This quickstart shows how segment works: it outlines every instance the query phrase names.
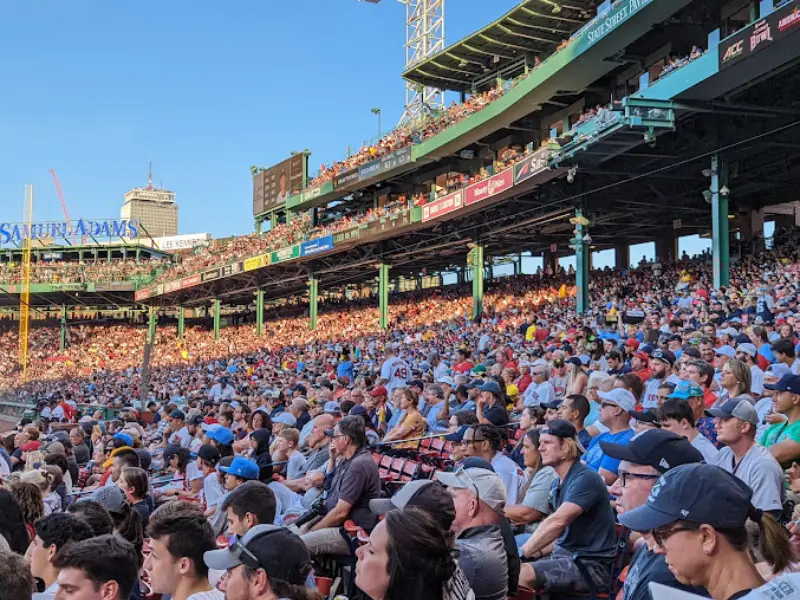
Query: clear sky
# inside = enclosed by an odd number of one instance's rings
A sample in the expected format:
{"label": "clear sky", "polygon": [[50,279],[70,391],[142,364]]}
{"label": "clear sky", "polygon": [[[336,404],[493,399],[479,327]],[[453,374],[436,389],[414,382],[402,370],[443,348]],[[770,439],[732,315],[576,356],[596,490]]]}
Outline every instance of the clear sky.
{"label": "clear sky", "polygon": [[[348,0],[238,0],[234,2],[169,0],[128,2],[91,0],[6,2],[0,24],[0,222],[21,220],[24,184],[33,183],[35,194],[34,220],[60,220],[63,216],[48,169],[57,170],[72,218],[117,218],[125,191],[147,184],[148,159],[152,154],[154,182],[178,193],[181,233],[208,232],[217,237],[252,231],[252,186],[248,170],[250,164],[266,166],[282,161],[293,150],[312,149],[311,167],[343,157],[349,144],[355,148],[376,134],[377,122],[370,108],[382,108],[384,130],[398,121],[403,109],[404,87],[400,74],[404,65],[405,7],[395,0],[384,0],[378,5]],[[518,0],[447,0],[446,40],[449,44],[496,18],[516,4]]]}

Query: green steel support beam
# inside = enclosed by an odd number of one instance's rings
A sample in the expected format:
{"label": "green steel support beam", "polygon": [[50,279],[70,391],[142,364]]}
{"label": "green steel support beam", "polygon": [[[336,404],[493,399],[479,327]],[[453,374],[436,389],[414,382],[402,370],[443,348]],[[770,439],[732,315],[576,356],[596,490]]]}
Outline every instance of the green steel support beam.
{"label": "green steel support beam", "polygon": [[185,309],[182,305],[178,309],[178,339],[182,341],[184,339],[185,319]]}
{"label": "green steel support beam", "polygon": [[379,300],[380,322],[380,327],[383,329],[388,329],[389,325],[389,311],[388,307],[389,303],[389,275],[390,265],[382,262],[379,267]]}
{"label": "green steel support beam", "polygon": [[254,221],[255,229],[255,233],[257,234],[261,234],[263,221],[261,218],[256,218]]}
{"label": "green steel support beam", "polygon": [[310,318],[310,327],[313,332],[317,329],[318,313],[318,286],[319,282],[316,277],[312,276],[309,280],[309,296]]}
{"label": "green steel support beam", "polygon": [[149,343],[153,344],[155,337],[157,321],[157,314],[155,306],[149,306]]}
{"label": "green steel support beam", "polygon": [[471,251],[472,259],[471,264],[472,268],[473,296],[473,302],[472,319],[479,319],[483,312],[484,278],[485,271],[484,256],[484,247],[482,243],[476,242]]}
{"label": "green steel support beam", "polygon": [[713,283],[715,289],[730,285],[729,263],[730,257],[730,242],[728,212],[728,200],[727,193],[723,195],[720,190],[727,185],[727,164],[715,153],[711,159],[711,190],[712,210],[712,249]]}
{"label": "green steel support beam", "polygon": [[218,341],[220,337],[220,314],[221,304],[219,299],[214,299],[213,304],[213,320],[214,340]]}
{"label": "green steel support beam", "polygon": [[577,296],[576,300],[578,314],[585,314],[589,307],[589,275],[590,271],[589,264],[591,251],[589,245],[583,238],[588,234],[588,229],[582,220],[584,219],[581,208],[576,210],[575,246],[576,250],[576,278]]}
{"label": "green steel support beam", "polygon": [[256,293],[256,331],[257,335],[261,336],[263,332],[264,312],[264,289],[259,288]]}
{"label": "green steel support beam", "polygon": [[63,351],[67,348],[67,309],[66,305],[62,305],[61,313],[60,336],[59,342],[60,350]]}

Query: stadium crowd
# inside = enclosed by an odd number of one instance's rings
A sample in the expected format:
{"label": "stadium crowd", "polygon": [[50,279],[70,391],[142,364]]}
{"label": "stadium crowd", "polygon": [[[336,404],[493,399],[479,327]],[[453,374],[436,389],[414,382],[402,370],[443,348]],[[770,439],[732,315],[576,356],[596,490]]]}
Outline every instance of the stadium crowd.
{"label": "stadium crowd", "polygon": [[[156,276],[159,271],[168,265],[169,261],[155,259],[138,262],[134,260],[111,260],[99,259],[95,261],[40,261],[31,263],[31,283],[42,284],[73,283],[124,281],[137,277],[146,278]],[[18,262],[0,262],[0,284],[19,284],[23,282],[22,264]]]}
{"label": "stadium crowd", "polygon": [[60,353],[55,329],[34,329],[28,384],[22,385],[11,363],[16,339],[11,331],[0,336],[2,387],[40,406],[36,418],[23,418],[0,450],[0,598],[119,600],[164,596],[176,600],[317,599],[339,590],[352,598],[530,599],[537,589],[558,597],[616,592],[625,600],[644,600],[652,582],[714,598],[800,598],[795,566],[796,494],[800,492],[800,325],[795,232],[776,248],[733,261],[730,287],[713,290],[708,256],[592,273],[591,315],[576,315],[571,272],[560,271],[493,280],[480,319],[468,319],[471,296],[458,286],[393,296],[389,331],[380,330],[372,298],[323,304],[317,332],[310,333],[305,315],[286,314],[268,321],[264,337],[253,336],[251,324],[227,328],[217,343],[206,328],[192,326],[180,343],[171,328],[159,328],[145,391],[140,370],[144,329],[127,324],[70,327],[70,345]]}

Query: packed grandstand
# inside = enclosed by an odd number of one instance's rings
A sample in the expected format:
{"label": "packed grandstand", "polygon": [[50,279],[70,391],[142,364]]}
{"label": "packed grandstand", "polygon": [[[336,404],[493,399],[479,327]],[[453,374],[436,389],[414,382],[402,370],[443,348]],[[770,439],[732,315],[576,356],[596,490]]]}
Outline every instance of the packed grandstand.
{"label": "packed grandstand", "polygon": [[[561,3],[525,0],[500,20],[404,74],[409,81],[462,93],[461,102],[427,112],[340,161],[326,163],[281,203],[253,203],[257,232],[203,244],[178,254],[147,250],[135,240],[109,247],[38,247],[27,280],[19,248],[0,252],[0,415],[9,426],[0,443],[0,600],[428,600],[531,600],[537,598],[669,600],[688,593],[717,600],[800,600],[800,279],[794,115],[800,45],[786,42],[800,27],[798,0],[748,4],[695,0],[641,0]],[[679,236],[710,233],[712,249],[692,255],[679,251]],[[616,267],[592,268],[593,252],[614,249]],[[630,257],[635,244],[655,240],[653,259]],[[522,259],[542,255],[542,267],[525,272]]]}

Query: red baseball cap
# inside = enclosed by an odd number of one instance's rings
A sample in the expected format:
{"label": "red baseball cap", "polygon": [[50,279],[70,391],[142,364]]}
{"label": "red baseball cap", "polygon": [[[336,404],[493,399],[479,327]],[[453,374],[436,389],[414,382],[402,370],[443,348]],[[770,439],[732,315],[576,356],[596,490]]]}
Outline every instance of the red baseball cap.
{"label": "red baseball cap", "polygon": [[379,385],[372,389],[369,393],[371,397],[389,396],[388,395],[388,393],[385,387]]}
{"label": "red baseball cap", "polygon": [[635,350],[637,350],[639,346],[639,343],[637,339],[633,338],[630,338],[626,340],[625,345],[634,349]]}

